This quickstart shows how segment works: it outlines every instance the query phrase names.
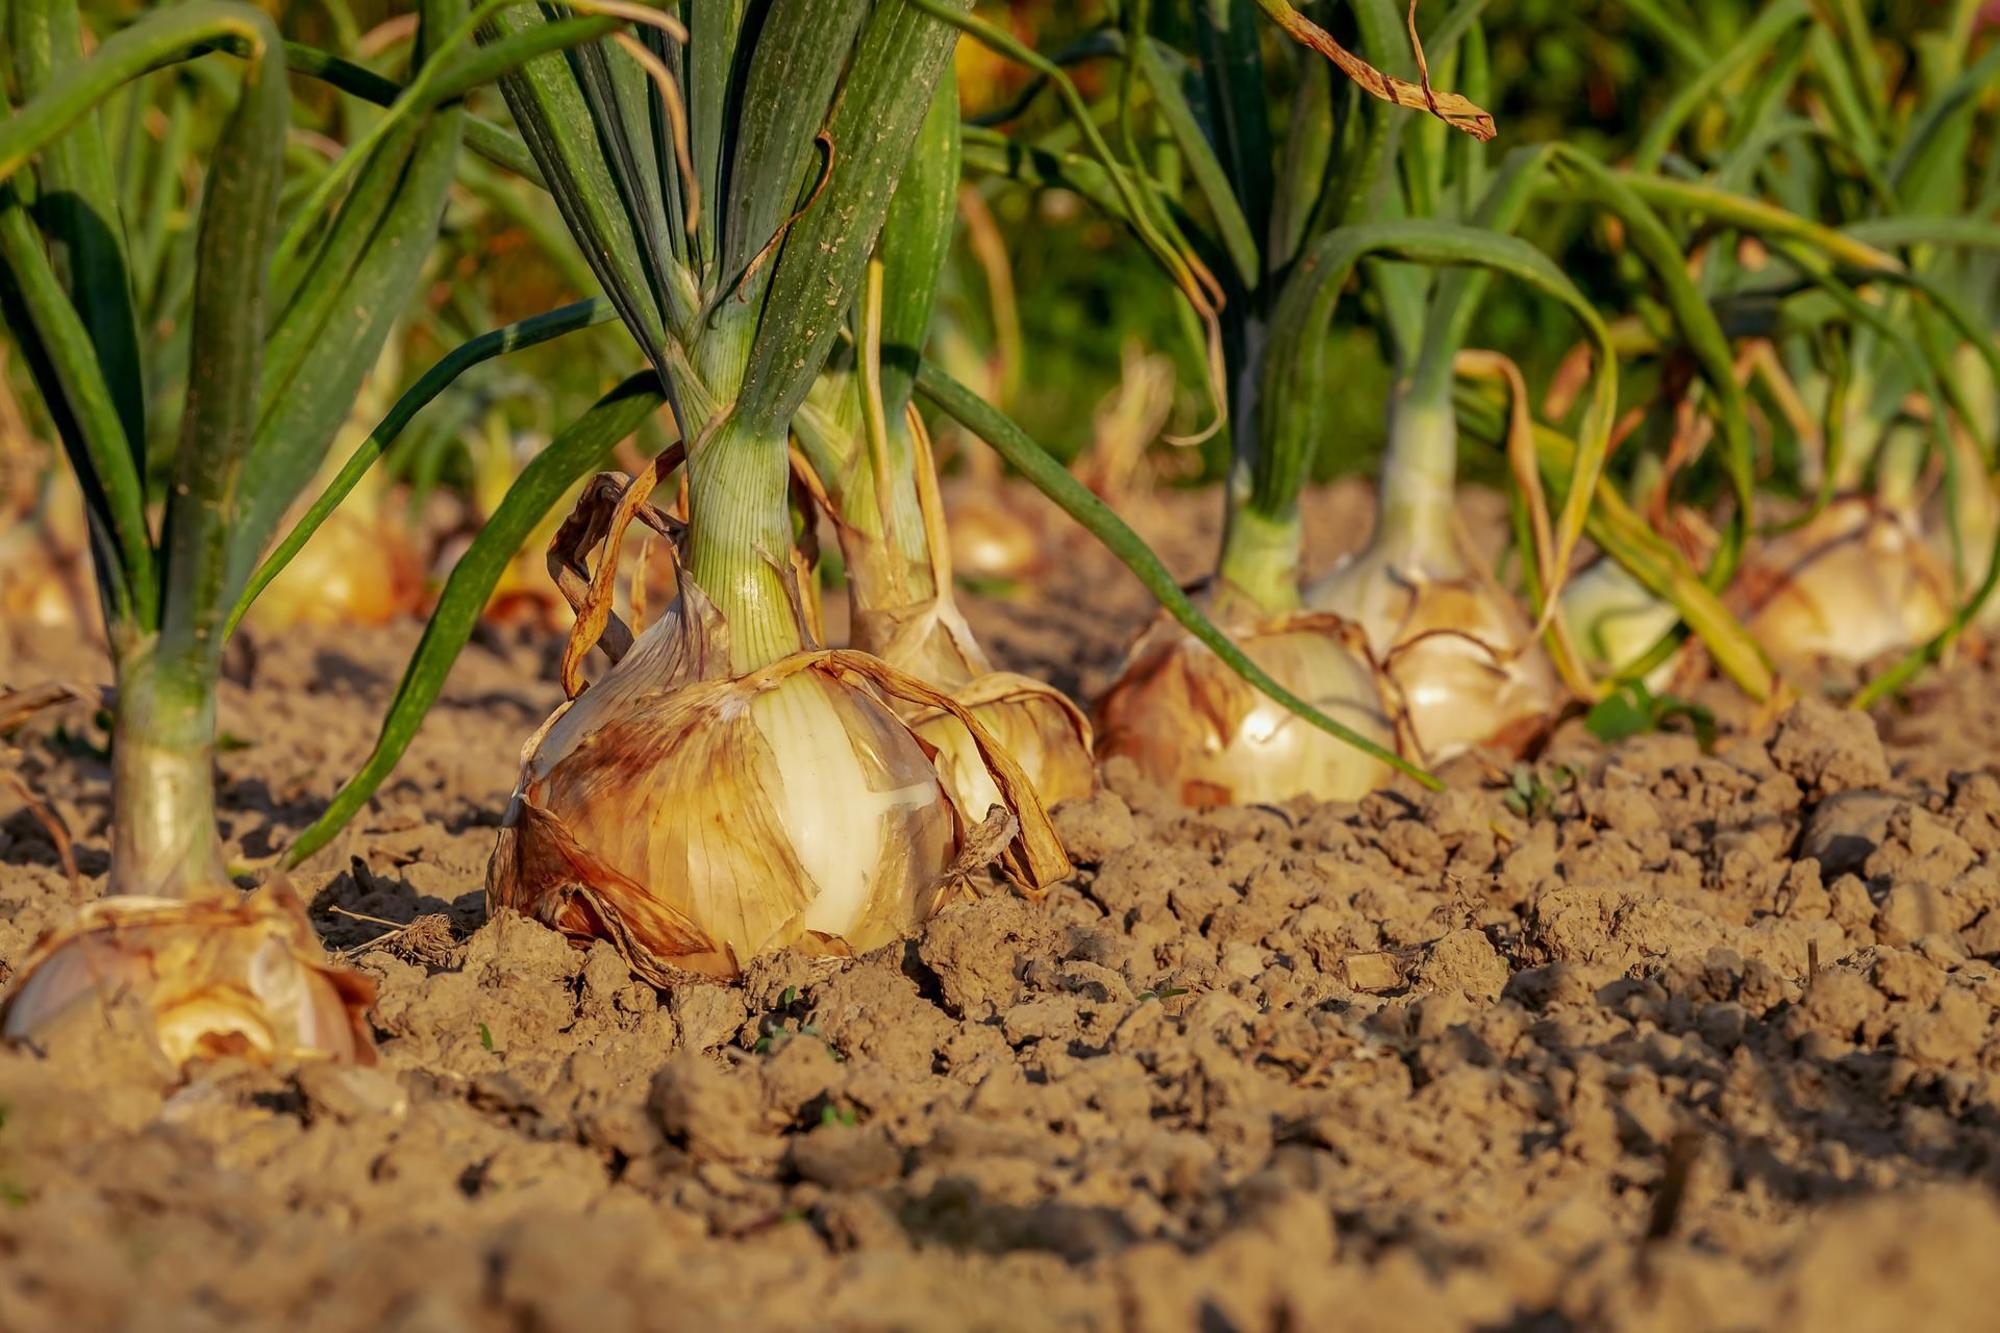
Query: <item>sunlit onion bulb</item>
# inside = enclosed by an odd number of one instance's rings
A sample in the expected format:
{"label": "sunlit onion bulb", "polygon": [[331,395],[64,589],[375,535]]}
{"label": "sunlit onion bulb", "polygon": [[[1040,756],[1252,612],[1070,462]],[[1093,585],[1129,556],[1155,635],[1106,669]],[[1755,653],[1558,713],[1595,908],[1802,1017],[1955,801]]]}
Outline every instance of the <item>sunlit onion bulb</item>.
{"label": "sunlit onion bulb", "polygon": [[1012,580],[1026,578],[1042,569],[1044,561],[1043,538],[1028,520],[995,496],[966,486],[949,487],[945,501],[952,567],[957,573],[977,578]]}
{"label": "sunlit onion bulb", "polygon": [[1389,679],[1388,697],[1403,708],[1421,760],[1436,764],[1481,744],[1517,753],[1543,729],[1560,705],[1561,693],[1552,665],[1512,596],[1472,574],[1453,569],[1441,578],[1425,571],[1418,562],[1397,562],[1372,552],[1346,562],[1307,591],[1308,604],[1358,624]]}
{"label": "sunlit onion bulb", "polygon": [[242,900],[231,890],[200,902],[123,894],[86,904],[73,921],[41,942],[26,961],[0,1014],[0,1037],[46,1039],[70,1024],[102,1024],[105,1002],[130,1001],[149,1018],[162,1053],[177,1066],[199,1058],[234,1056],[267,1062],[313,1057],[372,1063],[374,1055],[364,1014],[374,997],[368,980],[330,964],[297,900],[267,891]]}
{"label": "sunlit onion bulb", "polygon": [[[1388,782],[1388,766],[1299,718],[1248,684],[1177,623],[1162,616],[1132,645],[1120,676],[1097,705],[1098,757],[1129,757],[1146,777],[1191,808],[1288,800],[1301,795],[1324,800],[1354,799]],[[1246,654],[1277,681],[1330,716],[1387,747],[1394,741],[1369,662],[1322,618],[1307,615],[1230,632]]]}
{"label": "sunlit onion bulb", "polygon": [[1920,644],[1940,631],[1953,613],[1952,579],[1909,518],[1861,496],[1833,501],[1809,522],[1764,543],[1739,572],[1734,593],[1750,632],[1775,660],[1794,663],[1821,660],[1861,663]]}
{"label": "sunlit onion bulb", "polygon": [[[676,969],[729,977],[757,954],[784,947],[819,953],[859,953],[908,933],[952,893],[965,832],[985,812],[961,818],[925,749],[874,687],[836,654],[798,654],[740,678],[716,674],[715,635],[684,622],[681,604],[647,631],[630,655],[556,719],[528,760],[488,875],[489,903],[518,910],[580,939],[608,937],[642,970],[664,981]],[[1055,859],[1061,855],[1038,807],[1033,811]]]}
{"label": "sunlit onion bulb", "polygon": [[[1030,677],[994,672],[950,692],[982,724],[1022,768],[1046,808],[1090,795],[1097,785],[1090,724],[1072,702],[1051,687]],[[976,822],[1001,799],[999,790],[965,727],[948,714],[932,708],[910,718],[914,732],[937,750],[936,767],[956,805]]]}
{"label": "sunlit onion bulb", "polygon": [[377,521],[336,510],[253,604],[245,622],[266,632],[298,625],[336,626],[385,624],[417,609],[421,600],[422,570],[411,543],[400,524],[386,518]]}
{"label": "sunlit onion bulb", "polygon": [[[973,715],[1022,768],[1045,808],[1092,793],[1096,783],[1092,730],[1088,719],[1068,698],[1039,679],[995,670],[948,592],[927,603],[890,611],[857,609],[852,622],[855,645],[945,692]],[[976,822],[997,799],[997,788],[967,729],[943,709],[903,710],[914,731],[938,751],[937,767],[958,807]]]}

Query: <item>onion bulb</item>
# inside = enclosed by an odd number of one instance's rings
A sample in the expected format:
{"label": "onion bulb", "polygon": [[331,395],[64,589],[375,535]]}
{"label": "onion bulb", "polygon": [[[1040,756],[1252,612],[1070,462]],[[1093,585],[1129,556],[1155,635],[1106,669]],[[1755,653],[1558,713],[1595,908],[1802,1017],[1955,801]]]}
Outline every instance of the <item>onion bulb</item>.
{"label": "onion bulb", "polygon": [[1748,630],[1774,659],[1794,663],[1822,660],[1861,663],[1923,643],[1946,626],[1954,610],[1951,574],[1928,546],[1912,517],[1861,495],[1834,500],[1809,521],[1768,541],[1746,563],[1733,588]]}
{"label": "onion bulb", "polygon": [[244,619],[264,632],[300,625],[334,626],[386,624],[419,608],[423,590],[422,566],[404,526],[386,514],[370,519],[355,511],[335,510],[258,597]]}
{"label": "onion bulb", "polygon": [[195,900],[117,894],[88,903],[71,921],[39,942],[26,961],[0,1014],[0,1037],[45,1039],[73,1023],[102,1024],[104,1003],[129,997],[148,1018],[161,1051],[178,1067],[199,1058],[234,1056],[268,1062],[316,1057],[372,1064],[374,1053],[364,1013],[373,1000],[373,987],[365,978],[330,964],[298,900],[280,890],[267,889],[240,900],[230,891]]}
{"label": "onion bulb", "polygon": [[958,572],[981,579],[1012,580],[1027,578],[1044,568],[1044,542],[1034,525],[986,486],[947,485],[944,499],[952,567]]}
{"label": "onion bulb", "polygon": [[[780,948],[837,955],[862,952],[901,937],[964,889],[965,874],[994,858],[995,827],[1012,829],[1001,863],[1015,881],[1036,892],[1068,872],[1068,863],[1024,775],[968,713],[938,693],[862,652],[820,650],[796,653],[741,676],[728,675],[727,626],[685,572],[681,597],[606,677],[558,711],[530,745],[487,877],[489,903],[528,914],[578,940],[607,938],[640,974],[664,986],[680,971],[731,978],[754,956]],[[928,750],[887,702],[885,695],[951,712],[967,729],[1010,818],[993,824],[986,809],[965,809],[952,799]]]}
{"label": "onion bulb", "polygon": [[[1176,622],[1162,614],[1133,644],[1118,678],[1097,705],[1099,759],[1129,757],[1145,777],[1191,808],[1283,801],[1302,795],[1322,800],[1352,800],[1388,782],[1389,766],[1300,718],[1252,686]],[[1331,616],[1297,613],[1258,623],[1222,625],[1247,656],[1282,685],[1328,715],[1385,746],[1393,746],[1393,733],[1376,684],[1375,671],[1352,629]]]}
{"label": "onion bulb", "polygon": [[[856,606],[852,622],[854,645],[942,691],[975,718],[1019,765],[1045,808],[1093,793],[1096,783],[1091,723],[1069,698],[1043,682],[1023,675],[995,670],[950,595],[947,573],[946,591],[924,604],[887,611]],[[970,734],[951,712],[933,705],[901,710],[914,731],[937,752],[937,767],[954,801],[964,810],[982,811],[999,802],[999,794]]]}
{"label": "onion bulb", "polygon": [[1344,562],[1307,591],[1307,604],[1357,624],[1388,679],[1385,693],[1403,709],[1418,755],[1435,764],[1478,745],[1494,745],[1517,753],[1544,728],[1562,700],[1556,674],[1515,600],[1503,590],[1469,571],[1455,550],[1398,556],[1386,542]]}
{"label": "onion bulb", "polygon": [[[1679,622],[1679,614],[1671,605],[1657,598],[1622,567],[1608,558],[1601,558],[1569,579],[1559,595],[1563,617],[1574,633],[1579,656],[1595,677],[1614,676],[1640,660]],[[1668,688],[1679,659],[1679,654],[1667,658],[1644,679],[1648,688],[1657,692]]]}

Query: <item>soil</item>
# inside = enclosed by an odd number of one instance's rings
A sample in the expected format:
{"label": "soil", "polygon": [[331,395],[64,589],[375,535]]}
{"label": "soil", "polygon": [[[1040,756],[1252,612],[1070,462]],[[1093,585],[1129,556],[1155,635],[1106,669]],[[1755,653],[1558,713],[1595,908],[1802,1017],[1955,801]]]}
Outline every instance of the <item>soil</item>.
{"label": "soil", "polygon": [[[1521,782],[1478,757],[1456,762],[1442,795],[1401,788],[1354,803],[1182,812],[1116,764],[1099,795],[1056,812],[1079,871],[1039,907],[1001,894],[944,911],[917,938],[855,960],[759,959],[742,985],[652,990],[604,944],[582,952],[524,918],[487,920],[480,882],[521,743],[556,699],[553,644],[498,632],[474,642],[401,770],[337,844],[292,878],[328,943],[377,981],[378,1067],[265,1069],[223,1061],[176,1083],[114,1023],[75,1047],[0,1049],[0,1329],[600,1330],[720,1326],[765,1329],[1876,1328],[1988,1326],[2000,1295],[2000,790],[1995,669],[1963,661],[1871,719],[1808,701],[1759,732],[1738,708],[1708,753],[1691,734],[1649,734],[1606,747],[1569,722]],[[285,845],[365,754],[416,627],[269,636],[224,692],[222,790],[230,855],[248,864]],[[44,826],[0,785],[0,972],[104,873],[106,773],[87,714],[31,722],[0,755],[72,833],[82,882],[70,885]],[[1001,662],[1084,694],[1103,686],[1147,605],[1109,560],[1078,545],[1035,595],[968,606]],[[1140,506],[1140,527],[1190,576],[1213,542],[1211,502],[1172,498]],[[103,679],[86,647],[42,641],[0,645],[0,683]],[[1358,535],[1365,500],[1349,487],[1315,496],[1315,532]]]}

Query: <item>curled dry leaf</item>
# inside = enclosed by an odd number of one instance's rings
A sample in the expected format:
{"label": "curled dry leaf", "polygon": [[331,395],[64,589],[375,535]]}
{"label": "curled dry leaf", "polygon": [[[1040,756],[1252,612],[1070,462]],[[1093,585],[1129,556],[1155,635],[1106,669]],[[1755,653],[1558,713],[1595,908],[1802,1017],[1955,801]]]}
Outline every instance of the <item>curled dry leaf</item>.
{"label": "curled dry leaf", "polygon": [[[1302,795],[1324,800],[1352,800],[1388,782],[1388,765],[1303,721],[1247,683],[1176,622],[1162,614],[1132,645],[1119,676],[1096,709],[1099,758],[1128,757],[1152,781],[1192,808],[1287,800]],[[1325,614],[1298,613],[1264,623],[1223,623],[1223,627],[1250,658],[1283,685],[1335,719],[1385,745],[1393,745],[1393,731],[1365,646],[1353,627]]]}
{"label": "curled dry leaf", "polygon": [[161,1051],[177,1066],[202,1058],[232,1056],[268,1062],[322,1057],[371,1065],[375,1058],[365,1014],[375,995],[372,982],[329,961],[296,896],[274,885],[240,900],[231,889],[197,901],[120,894],[89,903],[68,923],[47,935],[29,954],[0,1013],[0,1036],[49,1040],[71,1023],[100,1023],[104,1005],[129,1001],[148,1019]]}
{"label": "curled dry leaf", "polygon": [[1068,863],[1026,776],[971,714],[946,696],[866,654],[833,649],[797,653],[742,677],[727,674],[727,627],[695,583],[683,573],[681,597],[607,676],[557,712],[525,750],[521,778],[488,872],[489,905],[521,911],[577,939],[608,938],[641,974],[663,985],[681,971],[730,978],[754,955],[783,947],[815,953],[863,952],[907,933],[958,890],[966,831],[986,818],[953,802],[931,754],[889,703],[893,699],[950,714],[966,730],[1016,828],[998,857],[1010,879],[1036,892],[1068,872]]}
{"label": "curled dry leaf", "polygon": [[1438,92],[1430,86],[1421,45],[1416,40],[1414,26],[1414,0],[1411,5],[1411,36],[1414,53],[1424,74],[1421,85],[1385,74],[1341,46],[1328,33],[1284,0],[1257,0],[1260,7],[1294,40],[1326,57],[1348,78],[1370,95],[1395,105],[1426,112],[1481,141],[1489,141],[1497,134],[1493,116],[1459,94]]}

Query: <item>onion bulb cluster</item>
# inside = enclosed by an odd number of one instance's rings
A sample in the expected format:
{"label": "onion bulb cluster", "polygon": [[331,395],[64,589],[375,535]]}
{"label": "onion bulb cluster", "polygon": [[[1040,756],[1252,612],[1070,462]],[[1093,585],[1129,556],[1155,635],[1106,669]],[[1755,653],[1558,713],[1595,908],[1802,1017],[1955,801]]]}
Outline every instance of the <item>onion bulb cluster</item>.
{"label": "onion bulb cluster", "polygon": [[[490,906],[518,910],[578,939],[608,938],[641,976],[665,985],[679,972],[733,978],[752,957],[780,948],[837,956],[862,952],[901,937],[966,888],[966,875],[994,860],[1022,887],[1038,892],[1070,869],[1027,778],[978,721],[952,700],[866,653],[831,650],[800,651],[742,675],[729,674],[726,623],[684,571],[680,598],[605,678],[561,708],[530,743],[487,879]],[[997,794],[1000,818],[955,799],[931,750],[891,706],[892,699],[943,711],[965,730]]]}
{"label": "onion bulb cluster", "polygon": [[1952,574],[1927,543],[1912,516],[1859,495],[1831,501],[1808,521],[1765,542],[1739,573],[1734,592],[1747,628],[1769,655],[1781,663],[1828,661],[1861,663],[1923,643],[1944,628],[1954,612]]}
{"label": "onion bulb cluster", "polygon": [[330,964],[299,902],[281,889],[268,888],[242,899],[229,889],[193,899],[116,894],[86,904],[71,921],[42,940],[29,955],[0,1014],[0,1037],[48,1039],[74,1024],[103,1024],[106,1002],[127,1001],[143,1016],[165,1057],[177,1067],[201,1058],[239,1057],[267,1063],[315,1058],[372,1064],[375,1055],[364,1013],[375,997],[368,979]]}
{"label": "onion bulb cluster", "polygon": [[[1098,756],[1130,758],[1145,777],[1191,808],[1283,801],[1302,795],[1322,800],[1353,800],[1388,782],[1389,768],[1382,761],[1313,726],[1253,687],[1176,622],[1162,615],[1133,643],[1119,676],[1097,706]],[[1377,687],[1374,669],[1352,629],[1331,616],[1297,613],[1266,619],[1224,616],[1221,626],[1255,664],[1317,709],[1385,746],[1393,746],[1393,729]]]}

